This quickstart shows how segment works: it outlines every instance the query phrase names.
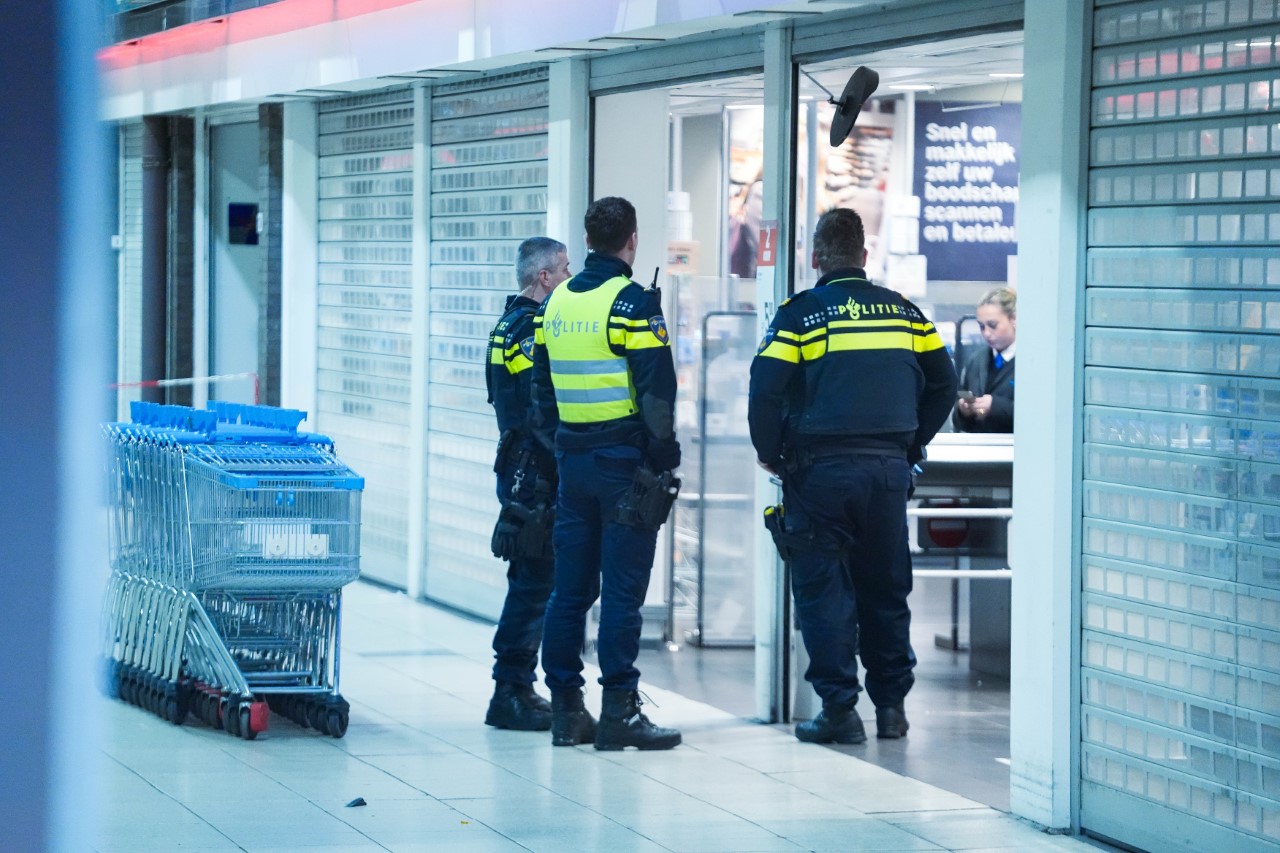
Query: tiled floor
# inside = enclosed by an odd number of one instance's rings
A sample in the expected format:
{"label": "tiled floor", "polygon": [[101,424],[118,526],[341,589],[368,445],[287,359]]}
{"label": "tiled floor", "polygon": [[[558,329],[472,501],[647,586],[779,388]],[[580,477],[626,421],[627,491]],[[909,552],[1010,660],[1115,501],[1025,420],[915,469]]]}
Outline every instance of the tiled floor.
{"label": "tiled floor", "polygon": [[[910,737],[904,740],[870,741],[864,745],[827,747],[849,753],[883,768],[928,783],[1007,812],[1009,805],[1009,680],[971,671],[968,653],[938,648],[934,636],[951,634],[951,583],[943,579],[918,579],[911,597],[912,643],[918,659],[915,684],[906,702],[912,728]],[[701,648],[682,642],[677,649],[651,644],[643,648],[637,665],[648,682],[748,719],[756,715],[754,687],[755,652],[753,648]],[[864,698],[857,709],[871,723],[874,710]]]}
{"label": "tiled floor", "polygon": [[[250,743],[190,720],[179,728],[126,704],[101,698],[107,744],[99,772],[105,818],[93,834],[97,852],[322,850],[331,851],[670,851],[1022,851],[1095,849],[1084,841],[1047,834],[988,807],[841,752],[798,743],[786,727],[759,725],[662,689],[646,688],[654,721],[683,729],[686,744],[666,753],[599,753],[589,747],[551,748],[548,734],[496,731],[481,724],[488,695],[491,628],[362,583],[346,588],[341,689],[353,708],[347,737],[334,740],[275,717],[270,731]],[[598,707],[599,689],[592,689],[588,705]]]}

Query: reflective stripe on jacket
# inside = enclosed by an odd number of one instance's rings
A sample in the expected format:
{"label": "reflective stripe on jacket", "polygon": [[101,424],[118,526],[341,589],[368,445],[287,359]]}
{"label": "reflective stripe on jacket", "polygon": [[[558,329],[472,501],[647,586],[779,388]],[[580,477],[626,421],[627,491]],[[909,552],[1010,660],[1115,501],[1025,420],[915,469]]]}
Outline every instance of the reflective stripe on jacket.
{"label": "reflective stripe on jacket", "polygon": [[824,275],[813,289],[798,294],[780,305],[751,366],[748,419],[751,436],[760,459],[770,465],[780,459],[784,449],[823,444],[904,449],[913,460],[945,421],[955,400],[955,372],[940,335],[920,310],[898,293],[869,283],[860,268],[847,268]]}
{"label": "reflective stripe on jacket", "polygon": [[487,363],[485,373],[489,402],[494,406],[500,432],[515,430],[524,435],[532,435],[532,429],[529,422],[530,388],[534,329],[533,318],[540,304],[530,298],[512,295],[508,301],[504,313],[489,336]]}

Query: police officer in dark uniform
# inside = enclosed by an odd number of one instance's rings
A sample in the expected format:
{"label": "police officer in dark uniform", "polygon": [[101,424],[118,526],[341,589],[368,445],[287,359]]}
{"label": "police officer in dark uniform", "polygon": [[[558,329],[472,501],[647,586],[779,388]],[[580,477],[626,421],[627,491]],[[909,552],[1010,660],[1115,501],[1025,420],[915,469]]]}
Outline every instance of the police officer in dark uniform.
{"label": "police officer in dark uniform", "polygon": [[[535,317],[533,396],[537,431],[545,442],[554,443],[560,479],[554,532],[555,582],[544,626],[543,664],[553,701],[552,744],[569,746],[593,740],[596,749],[667,749],[681,743],[679,731],[654,726],[641,711],[636,666],[642,622],[640,610],[648,588],[660,519],[639,520],[619,511],[637,483],[653,480],[653,472],[669,472],[680,464],[680,447],[674,435],[675,371],[659,294],[630,280],[638,240],[635,208],[623,198],[607,197],[591,203],[584,218],[589,254],[582,271],[551,295]],[[582,651],[586,614],[598,597],[601,601],[597,649],[603,695],[598,729],[583,702]]]}
{"label": "police officer in dark uniform", "polygon": [[750,369],[749,431],[761,465],[783,479],[783,502],[778,526],[770,528],[790,565],[797,618],[811,663],[805,675],[824,703],[816,719],[796,725],[796,738],[807,742],[852,744],[867,738],[855,705],[860,690],[855,653],[866,669],[866,688],[876,708],[878,737],[899,738],[909,729],[903,702],[914,681],[915,657],[909,642],[912,571],[905,506],[912,484],[912,467],[948,416],[956,394],[956,374],[934,325],[899,293],[870,284],[865,275],[865,234],[858,214],[839,207],[824,214],[816,225],[812,261],[822,275],[814,288],[796,295],[780,305]]}
{"label": "police officer in dark uniform", "polygon": [[495,690],[484,721],[490,726],[523,731],[547,731],[551,724],[551,705],[533,690],[546,604],[551,591],[554,565],[549,546],[550,524],[554,503],[555,462],[549,451],[535,439],[529,420],[534,314],[550,293],[569,276],[566,245],[544,236],[524,240],[517,249],[516,268],[520,292],[508,298],[505,311],[490,336],[486,377],[490,403],[495,407],[500,437],[496,466],[498,498],[504,507],[494,534],[494,554],[509,561],[507,594],[493,642]]}

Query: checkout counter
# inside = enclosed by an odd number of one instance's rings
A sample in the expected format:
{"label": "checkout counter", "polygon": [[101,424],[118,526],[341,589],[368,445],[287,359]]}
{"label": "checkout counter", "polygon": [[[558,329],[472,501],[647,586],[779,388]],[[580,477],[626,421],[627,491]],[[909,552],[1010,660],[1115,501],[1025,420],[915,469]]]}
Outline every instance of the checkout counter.
{"label": "checkout counter", "polygon": [[970,652],[970,669],[1008,678],[1009,674],[1011,572],[1007,558],[1008,529],[1012,516],[1013,435],[1006,434],[939,433],[929,445],[907,514],[914,519],[913,554],[916,578],[938,577],[951,579],[952,630],[936,637],[937,646]]}

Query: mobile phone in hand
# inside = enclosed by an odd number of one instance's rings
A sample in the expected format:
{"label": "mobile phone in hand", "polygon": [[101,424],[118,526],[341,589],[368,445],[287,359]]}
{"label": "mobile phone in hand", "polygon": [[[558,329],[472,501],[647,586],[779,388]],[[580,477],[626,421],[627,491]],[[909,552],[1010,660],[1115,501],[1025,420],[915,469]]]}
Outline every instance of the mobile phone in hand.
{"label": "mobile phone in hand", "polygon": [[958,399],[971,404],[975,398],[973,391],[963,390],[958,393]]}

